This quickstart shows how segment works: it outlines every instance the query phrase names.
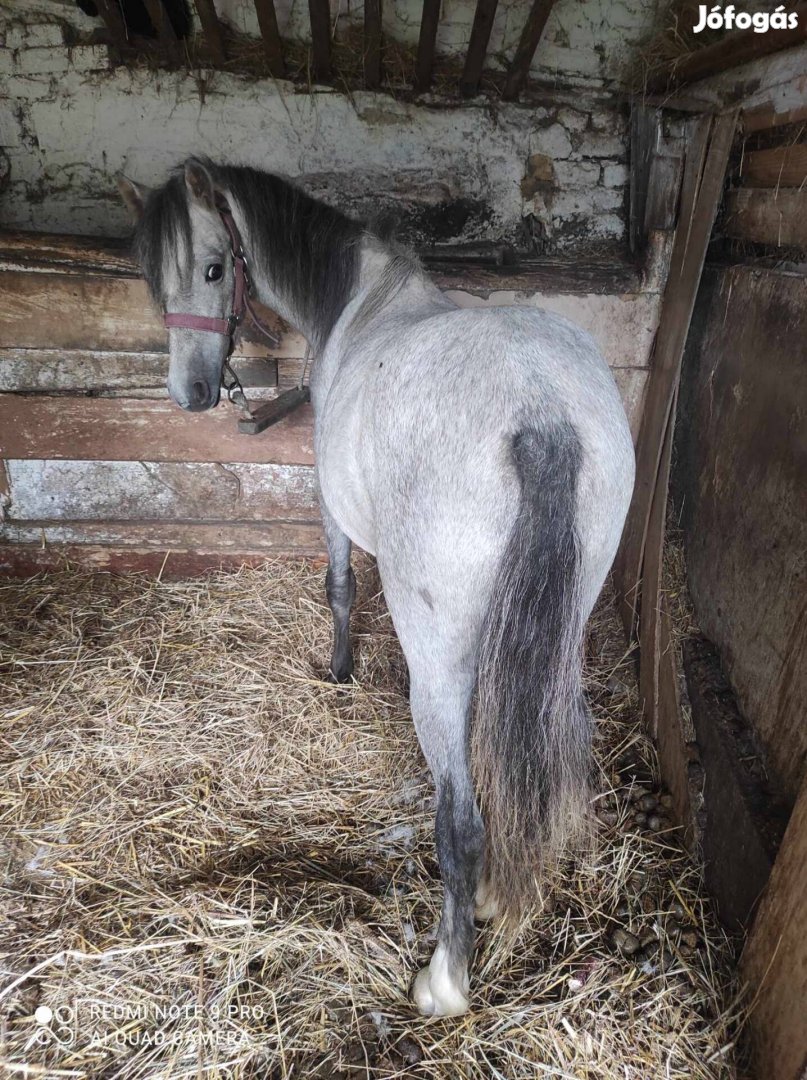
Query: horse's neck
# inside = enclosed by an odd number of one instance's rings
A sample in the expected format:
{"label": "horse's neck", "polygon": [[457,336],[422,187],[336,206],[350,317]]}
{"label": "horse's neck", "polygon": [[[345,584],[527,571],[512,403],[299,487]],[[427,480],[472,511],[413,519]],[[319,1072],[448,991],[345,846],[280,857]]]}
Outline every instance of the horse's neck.
{"label": "horse's neck", "polygon": [[[313,325],[311,317],[305,314],[313,309],[309,297],[295,297],[274,283],[271,276],[271,268],[254,268],[252,275],[258,300],[300,331],[315,348],[323,349],[328,335],[323,335],[321,326]],[[371,299],[376,292],[383,291],[384,284],[396,259],[396,254],[391,248],[372,237],[367,237],[361,244],[357,252],[357,265],[355,286],[346,299],[343,310],[358,311],[363,301]],[[419,269],[414,270],[407,282],[407,288],[429,293],[437,291]],[[311,280],[312,275],[305,274],[304,279]]]}

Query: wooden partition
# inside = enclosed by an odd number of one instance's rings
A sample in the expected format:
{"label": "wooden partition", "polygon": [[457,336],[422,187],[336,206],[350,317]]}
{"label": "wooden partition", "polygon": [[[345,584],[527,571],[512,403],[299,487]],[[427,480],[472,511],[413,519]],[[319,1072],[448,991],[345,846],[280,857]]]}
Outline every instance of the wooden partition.
{"label": "wooden partition", "polygon": [[[5,300],[0,313],[0,481],[4,511],[0,529],[0,569],[25,573],[68,555],[96,566],[194,573],[209,566],[258,560],[272,553],[320,554],[323,549],[315,492],[311,411],[308,405],[259,436],[238,434],[236,409],[226,401],[209,413],[185,414],[166,397],[167,338],[144,284],[121,244],[66,237],[8,234],[0,240],[0,284]],[[462,304],[540,303],[578,319],[598,334],[621,387],[635,429],[641,405],[656,299],[641,292],[635,270],[626,264],[551,260],[512,271],[478,261],[441,260],[434,264],[435,279]],[[233,359],[250,399],[268,398],[297,381],[306,342],[270,313],[265,313],[281,333],[280,347],[270,352],[247,335]]]}

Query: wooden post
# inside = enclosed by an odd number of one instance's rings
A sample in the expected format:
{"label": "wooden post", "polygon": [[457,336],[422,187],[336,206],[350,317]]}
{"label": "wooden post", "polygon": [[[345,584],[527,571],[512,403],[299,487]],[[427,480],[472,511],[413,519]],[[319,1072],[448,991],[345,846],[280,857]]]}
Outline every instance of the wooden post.
{"label": "wooden post", "polygon": [[463,97],[472,97],[477,93],[489,40],[497,7],[498,0],[477,0],[471,35],[463,73],[460,84],[460,91]]}
{"label": "wooden post", "polygon": [[380,86],[382,78],[382,0],[365,0],[364,11],[364,66],[365,86],[369,89],[375,89]]}
{"label": "wooden post", "polygon": [[217,16],[213,0],[195,0],[196,10],[202,25],[203,33],[209,49],[214,64],[221,65],[226,61],[224,42],[221,25]]}
{"label": "wooden post", "polygon": [[632,107],[630,121],[630,163],[629,244],[631,252],[638,252],[643,248],[646,237],[644,232],[645,210],[652,157],[658,145],[661,123],[661,109],[641,104],[636,104]]}
{"label": "wooden post", "polygon": [[331,78],[331,47],[330,10],[328,0],[309,0],[309,8],[312,39],[312,52],[313,56],[312,71],[314,82],[325,82]]}
{"label": "wooden post", "polygon": [[517,98],[526,82],[530,67],[555,0],[533,0],[533,4],[523,30],[514,56],[507,73],[503,94],[504,100],[513,100]]}
{"label": "wooden post", "polygon": [[282,47],[273,0],[255,0],[255,6],[265,54],[269,67],[270,73],[276,78],[285,78],[285,67]]}
{"label": "wooden post", "polygon": [[749,982],[752,995],[749,1021],[758,1076],[771,1080],[801,1080],[807,1068],[807,1024],[805,1020],[805,1004],[807,1000],[807,906],[804,901],[807,858],[807,778],[802,785],[741,960],[741,971]]}
{"label": "wooden post", "polygon": [[97,0],[98,12],[108,31],[113,44],[118,48],[126,47],[128,41],[128,33],[126,25],[121,14],[116,0]]}
{"label": "wooden post", "polygon": [[439,23],[440,9],[440,0],[423,0],[423,7],[416,62],[415,87],[416,92],[423,92],[431,86],[437,32]]}
{"label": "wooden post", "polygon": [[637,604],[648,526],[668,422],[679,377],[682,357],[714,218],[722,195],[727,162],[736,126],[736,112],[716,117],[708,153],[705,149],[712,118],[702,118],[697,122],[689,144],[682,188],[681,209],[655,344],[637,449],[637,468],[635,489],[625,528],[617,569],[622,615],[630,638],[634,635]]}
{"label": "wooden post", "polygon": [[166,9],[163,0],[143,0],[153,26],[158,36],[158,40],[168,54],[174,56],[178,55],[178,41],[177,36]]}

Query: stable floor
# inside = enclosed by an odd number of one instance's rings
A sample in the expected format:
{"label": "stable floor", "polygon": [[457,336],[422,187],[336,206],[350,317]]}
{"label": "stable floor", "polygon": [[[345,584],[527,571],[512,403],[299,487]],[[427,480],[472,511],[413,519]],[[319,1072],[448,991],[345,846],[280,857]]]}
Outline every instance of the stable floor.
{"label": "stable floor", "polygon": [[329,657],[330,617],[324,601],[324,570],[306,562],[279,561],[258,569],[177,583],[65,570],[0,585],[0,737],[4,874],[0,899],[0,1061],[12,1075],[123,1078],[440,1078],[733,1078],[740,1007],[731,951],[668,820],[651,748],[640,730],[634,681],[617,619],[606,600],[591,621],[587,682],[597,725],[597,845],[547,882],[545,908],[530,915],[508,942],[494,924],[481,928],[472,981],[472,1013],[458,1020],[424,1020],[415,1014],[407,996],[412,976],[430,956],[441,894],[432,841],[432,789],[407,711],[405,667],[369,559],[358,566],[356,684],[341,689],[322,681]]}

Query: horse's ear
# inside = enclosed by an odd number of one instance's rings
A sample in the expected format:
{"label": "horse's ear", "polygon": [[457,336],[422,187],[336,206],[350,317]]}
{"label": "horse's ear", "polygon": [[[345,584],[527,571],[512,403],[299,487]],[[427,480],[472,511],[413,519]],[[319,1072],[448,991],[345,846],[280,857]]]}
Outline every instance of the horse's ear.
{"label": "horse's ear", "polygon": [[121,174],[117,178],[118,189],[134,220],[137,221],[142,215],[149,190],[144,186],[138,184]]}
{"label": "horse's ear", "polygon": [[188,191],[192,199],[199,203],[207,209],[214,210],[216,205],[216,195],[212,178],[206,167],[198,161],[190,160],[185,165],[185,180]]}

